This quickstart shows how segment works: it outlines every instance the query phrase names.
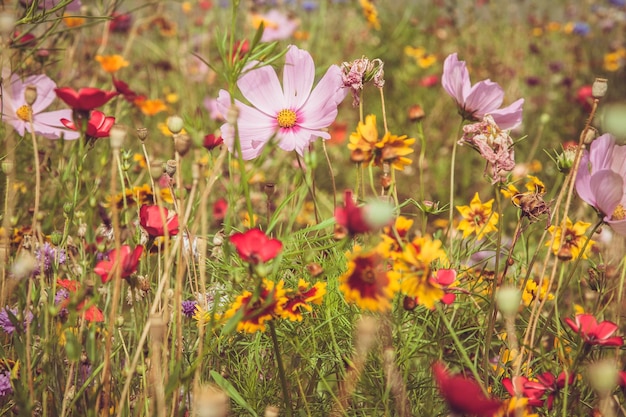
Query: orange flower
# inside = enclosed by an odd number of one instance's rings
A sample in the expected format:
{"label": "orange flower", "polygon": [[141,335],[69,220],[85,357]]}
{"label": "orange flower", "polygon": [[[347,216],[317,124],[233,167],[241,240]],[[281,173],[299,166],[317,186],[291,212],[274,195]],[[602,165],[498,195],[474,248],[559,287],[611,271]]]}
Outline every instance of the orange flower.
{"label": "orange flower", "polygon": [[163,101],[159,99],[152,99],[138,98],[134,102],[140,109],[145,115],[152,116],[158,113],[166,110],[167,108]]}
{"label": "orange flower", "polygon": [[124,59],[121,55],[110,55],[106,56],[96,55],[95,60],[101,64],[102,69],[106,72],[110,73],[114,73],[120,70],[120,69],[129,65],[129,62]]}
{"label": "orange flower", "polygon": [[85,18],[81,17],[75,16],[64,15],[63,20],[67,27],[72,28],[78,27],[82,26],[85,22]]}

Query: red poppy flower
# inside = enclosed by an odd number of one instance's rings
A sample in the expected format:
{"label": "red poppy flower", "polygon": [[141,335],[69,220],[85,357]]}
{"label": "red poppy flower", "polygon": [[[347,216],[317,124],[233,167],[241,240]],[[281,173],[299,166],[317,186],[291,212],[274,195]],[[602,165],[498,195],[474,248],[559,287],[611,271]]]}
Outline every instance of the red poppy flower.
{"label": "red poppy flower", "polygon": [[268,238],[264,232],[259,229],[254,228],[249,230],[244,233],[236,233],[231,236],[230,240],[235,246],[240,257],[246,262],[257,264],[261,262],[265,262],[276,257],[282,249],[282,243],[276,239]]}
{"label": "red poppy flower", "polygon": [[590,111],[592,107],[593,100],[592,89],[592,85],[585,85],[580,87],[577,91],[576,96],[576,100],[581,107],[582,107],[584,111]]}
{"label": "red poppy flower", "polygon": [[132,23],[132,18],[130,14],[126,13],[113,12],[111,16],[112,18],[109,23],[109,29],[113,32],[127,33]]}
{"label": "red poppy flower", "polygon": [[525,375],[512,378],[504,378],[502,383],[511,396],[517,396],[517,391],[524,397],[528,399],[528,405],[538,407],[543,406],[544,402],[542,398],[547,389],[546,387],[541,384],[534,386],[526,385],[532,382]]}
{"label": "red poppy flower", "polygon": [[214,134],[209,134],[204,137],[203,146],[204,147],[209,151],[223,144],[223,139],[221,136],[217,136]]}
{"label": "red poppy flower", "polygon": [[136,99],[145,98],[145,96],[138,94],[134,90],[130,89],[129,85],[123,81],[117,79],[113,76],[113,84],[117,92],[123,96],[125,100],[129,102],[134,104]]}
{"label": "red poppy flower", "polygon": [[[93,305],[84,311],[84,317],[86,321],[93,322],[104,322],[104,316],[101,310],[97,306]],[[58,279],[56,284],[60,287],[65,289],[71,293],[76,292],[80,287],[80,283],[72,280],[68,280]],[[82,311],[87,300],[84,300],[78,304],[76,308],[78,312]],[[69,303],[69,298],[60,303],[60,307],[65,308]]]}
{"label": "red poppy flower", "polygon": [[114,272],[114,268],[118,263],[121,270],[121,278],[127,278],[136,272],[139,259],[143,252],[143,246],[137,246],[131,253],[131,248],[127,245],[122,245],[118,253],[117,249],[111,250],[108,255],[108,260],[103,260],[97,263],[93,271],[100,276],[103,283],[108,282],[111,277],[110,275]]}
{"label": "red poppy flower", "polygon": [[140,224],[146,231],[150,237],[165,236],[165,227],[167,227],[168,235],[172,236],[179,233],[179,224],[178,215],[173,211],[163,208],[163,215],[158,205],[143,205],[140,209]]}
{"label": "red poppy flower", "polygon": [[590,314],[577,314],[574,320],[567,318],[565,320],[566,324],[575,332],[581,336],[584,342],[590,345],[615,346],[623,346],[623,338],[619,336],[610,337],[617,331],[618,327],[615,323],[609,321],[605,321],[598,323],[595,317]]}
{"label": "red poppy flower", "polygon": [[419,84],[420,86],[425,87],[432,87],[439,84],[439,77],[436,75],[430,75],[424,77],[420,79]]}
{"label": "red poppy flower", "polygon": [[444,364],[440,362],[435,362],[432,367],[435,379],[442,395],[452,412],[458,414],[467,414],[482,417],[492,417],[502,405],[500,401],[486,397],[477,382],[469,378],[459,375],[450,375],[447,370]]}
{"label": "red poppy flower", "polygon": [[[115,123],[115,117],[107,116],[103,113],[97,110],[91,112],[87,125],[86,135],[91,138],[101,138],[108,137],[111,128]],[[60,119],[60,120],[63,125],[69,129],[76,131],[78,130],[74,122],[64,118]]]}
{"label": "red poppy flower", "polygon": [[224,219],[226,215],[228,207],[228,203],[226,199],[224,198],[220,198],[214,203],[213,208],[213,217],[216,221],[220,221]]}
{"label": "red poppy flower", "polygon": [[352,191],[346,190],[344,193],[344,208],[336,207],[334,215],[337,225],[339,225],[341,230],[338,234],[336,230],[336,235],[340,236],[342,232],[346,232],[352,235],[367,232],[371,230],[370,225],[366,222],[363,208],[355,205],[352,196]]}
{"label": "red poppy flower", "polygon": [[69,87],[55,88],[56,95],[74,110],[83,111],[90,111],[105,104],[118,94],[117,91],[105,91],[91,87],[81,88],[77,91]]}

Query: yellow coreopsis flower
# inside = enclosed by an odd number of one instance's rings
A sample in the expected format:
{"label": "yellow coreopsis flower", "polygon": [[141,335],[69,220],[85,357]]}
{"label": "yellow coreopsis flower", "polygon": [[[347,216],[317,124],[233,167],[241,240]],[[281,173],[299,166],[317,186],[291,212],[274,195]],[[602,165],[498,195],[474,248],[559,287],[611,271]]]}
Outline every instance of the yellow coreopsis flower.
{"label": "yellow coreopsis flower", "polygon": [[151,116],[166,110],[167,108],[163,101],[159,99],[144,99],[142,100],[136,100],[135,103],[145,115]]}
{"label": "yellow coreopsis flower", "polygon": [[366,163],[372,160],[375,146],[378,140],[378,133],[376,125],[376,115],[367,115],[365,119],[365,123],[361,122],[358,123],[356,131],[350,134],[348,147],[351,151],[351,155],[350,157],[353,162],[364,162]]}
{"label": "yellow coreopsis flower", "polygon": [[283,313],[283,305],[288,301],[282,280],[276,284],[270,280],[264,279],[256,297],[251,291],[245,291],[237,297],[229,309],[224,314],[222,319],[227,320],[241,313],[241,318],[237,325],[237,330],[243,332],[253,333],[257,331],[265,331],[267,321],[279,316]]}
{"label": "yellow coreopsis flower", "polygon": [[104,71],[110,73],[114,73],[120,70],[120,69],[129,65],[129,62],[124,59],[121,55],[111,55],[105,56],[97,55],[95,58],[96,61],[100,63],[101,66]]}
{"label": "yellow coreopsis flower", "polygon": [[378,12],[375,6],[372,1],[368,0],[360,0],[360,4],[363,10],[364,15],[370,27],[371,27],[377,30],[381,29],[380,21],[378,19]]}
{"label": "yellow coreopsis flower", "polygon": [[381,140],[376,143],[375,159],[374,160],[376,166],[382,166],[384,162],[390,164],[392,168],[400,171],[412,163],[412,159],[405,157],[415,151],[410,147],[415,143],[415,138],[409,138],[405,135],[399,136],[387,132]]}
{"label": "yellow coreopsis flower", "polygon": [[[590,223],[579,221],[573,224],[571,220],[567,217],[565,231],[563,232],[561,227],[553,225],[548,229],[552,236],[546,243],[552,250],[555,255],[560,259],[566,261],[576,259],[580,255],[582,259],[586,259],[588,253],[595,241],[591,240],[585,236],[586,231],[592,225]],[[563,244],[561,247],[561,239],[564,234]],[[584,252],[582,252],[584,247]]]}
{"label": "yellow coreopsis flower", "polygon": [[463,217],[463,220],[458,224],[458,229],[463,232],[463,237],[466,238],[472,233],[476,233],[477,239],[481,240],[486,234],[497,230],[497,226],[499,215],[492,211],[492,207],[494,199],[492,199],[484,203],[481,202],[478,193],[476,193],[469,206],[457,206],[456,208]]}

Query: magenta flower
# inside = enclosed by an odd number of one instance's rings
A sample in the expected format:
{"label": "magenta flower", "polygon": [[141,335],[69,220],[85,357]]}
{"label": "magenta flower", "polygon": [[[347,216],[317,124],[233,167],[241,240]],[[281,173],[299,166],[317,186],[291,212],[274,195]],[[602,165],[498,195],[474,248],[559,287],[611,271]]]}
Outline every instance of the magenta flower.
{"label": "magenta flower", "polygon": [[[87,123],[86,130],[86,136],[93,140],[100,138],[108,137],[112,126],[115,124],[115,117],[107,116],[103,113],[97,110],[93,110]],[[60,121],[66,128],[77,131],[78,129],[73,121],[64,118]]]}
{"label": "magenta flower", "polygon": [[570,373],[568,378],[566,372],[561,372],[556,378],[551,372],[545,372],[536,376],[537,381],[533,381],[524,376],[520,376],[512,378],[504,378],[502,382],[505,387],[511,396],[516,396],[518,391],[524,397],[528,399],[528,405],[537,407],[546,406],[548,410],[552,409],[555,397],[566,384],[570,386],[574,383],[575,376],[574,373]]}
{"label": "magenta flower", "polygon": [[[342,88],[342,77],[340,68],[335,65],[331,66],[313,90],[315,71],[313,60],[309,53],[292,45],[288,49],[283,74],[283,82],[282,89],[275,70],[270,65],[250,70],[240,77],[237,84],[242,94],[253,106],[249,106],[235,99],[239,114],[237,122],[243,159],[249,160],[259,156],[263,148],[271,139],[275,138],[280,148],[286,151],[295,151],[301,155],[311,142],[318,138],[330,139],[330,135],[326,129],[336,118],[338,105],[345,97],[347,90]],[[221,128],[222,136],[230,151],[234,153],[235,130],[233,125],[226,123]],[[218,98],[218,109],[224,115],[228,114],[231,103],[230,93],[221,89]]]}
{"label": "magenta flower", "polygon": [[616,145],[614,136],[605,134],[593,141],[588,151],[584,150],[575,182],[577,192],[580,198],[598,210],[606,223],[618,234],[626,235],[626,146]]}
{"label": "magenta flower", "polygon": [[[11,74],[9,86],[4,89],[2,99],[2,120],[12,126],[20,136],[24,136],[25,132],[31,132],[30,119],[32,119],[34,133],[50,139],[58,139],[62,137],[67,140],[73,140],[79,137],[78,133],[64,129],[60,120],[64,118],[72,118],[72,112],[68,109],[44,112],[52,103],[56,97],[54,90],[56,86],[55,82],[45,75],[30,76],[22,81],[16,74]],[[33,86],[36,91],[36,97],[33,103],[29,107],[25,97],[26,88]]]}
{"label": "magenta flower", "polygon": [[584,342],[590,345],[615,346],[623,346],[623,338],[620,336],[616,336],[610,337],[617,331],[618,327],[615,323],[609,321],[605,321],[598,323],[595,317],[590,314],[577,314],[574,320],[565,317],[565,322],[572,330],[580,335]]}
{"label": "magenta flower", "polygon": [[520,99],[505,108],[501,108],[504,96],[502,88],[496,83],[488,79],[479,82],[472,86],[465,61],[459,61],[455,52],[446,58],[443,69],[442,84],[447,93],[456,100],[460,113],[464,119],[472,121],[480,121],[486,115],[491,115],[498,126],[502,129],[512,129],[520,125],[522,120],[522,107],[525,99]]}

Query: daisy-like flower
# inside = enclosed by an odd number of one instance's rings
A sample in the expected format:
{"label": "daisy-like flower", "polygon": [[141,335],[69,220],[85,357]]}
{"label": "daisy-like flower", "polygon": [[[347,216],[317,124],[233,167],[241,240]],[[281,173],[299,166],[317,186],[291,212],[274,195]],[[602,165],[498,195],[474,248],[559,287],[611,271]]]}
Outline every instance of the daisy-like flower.
{"label": "daisy-like flower", "polygon": [[418,303],[430,309],[434,309],[435,303],[443,299],[445,294],[443,287],[433,276],[432,266],[436,263],[443,263],[447,262],[447,257],[445,253],[441,248],[442,244],[441,240],[433,240],[428,236],[418,237],[406,245],[401,255],[396,258],[391,271],[386,272],[391,279],[400,281],[402,292],[410,297],[414,297]]}
{"label": "daisy-like flower", "polygon": [[292,19],[276,9],[272,9],[265,14],[254,14],[252,17],[252,24],[255,29],[258,29],[262,23],[264,27],[263,33],[261,38],[261,42],[269,42],[281,40],[291,37],[294,32],[298,27],[300,22],[296,19]]}
{"label": "daisy-like flower", "polygon": [[529,307],[533,301],[537,299],[541,301],[545,299],[549,301],[554,300],[554,294],[550,293],[548,288],[549,280],[544,277],[541,287],[539,287],[538,283],[531,279],[527,280],[522,296],[522,300],[525,306]]}
{"label": "daisy-like flower", "polygon": [[574,373],[571,372],[568,379],[566,372],[561,372],[556,378],[551,372],[545,372],[536,376],[536,380],[531,380],[525,376],[521,376],[514,378],[506,378],[501,381],[511,396],[515,396],[519,393],[524,397],[528,399],[528,405],[538,407],[546,406],[548,410],[552,409],[555,397],[566,384],[570,386],[574,383],[575,377]]}
{"label": "daisy-like flower", "polygon": [[380,22],[378,18],[378,12],[376,7],[371,0],[359,0],[361,6],[365,17],[370,27],[376,30],[380,30],[381,26]]}
{"label": "daisy-like flower", "polygon": [[254,228],[242,233],[235,233],[230,238],[231,243],[235,246],[238,253],[242,260],[253,264],[264,263],[276,257],[282,251],[282,242],[277,239],[270,238],[260,229]]}
{"label": "daisy-like flower", "polygon": [[401,216],[397,216],[394,226],[387,226],[383,228],[383,233],[381,234],[382,242],[377,246],[377,250],[385,257],[395,259],[402,254],[403,247],[408,243],[407,239],[409,231],[413,224],[413,220]]}
{"label": "daisy-like flower", "polygon": [[591,314],[576,314],[574,321],[570,318],[565,318],[566,324],[575,332],[579,334],[585,343],[590,345],[613,346],[623,346],[623,337],[619,336],[612,336],[618,330],[618,326],[614,323],[610,321],[603,321],[598,323],[595,317]]}
{"label": "daisy-like flower", "polygon": [[[345,97],[347,90],[343,88],[341,70],[338,66],[334,65],[330,67],[314,89],[312,90],[315,74],[315,68],[311,54],[292,45],[288,49],[283,74],[283,82],[282,89],[275,71],[271,66],[253,67],[258,63],[252,63],[252,68],[239,78],[237,84],[242,94],[253,106],[249,106],[235,99],[235,104],[239,111],[237,123],[243,159],[249,160],[259,156],[265,146],[272,138],[276,138],[279,147],[286,151],[296,151],[301,156],[309,144],[317,138],[330,139],[330,134],[325,130],[336,118],[338,105]],[[232,124],[226,123],[221,128],[222,137],[231,152],[235,152],[235,130]],[[231,106],[231,96],[226,90],[220,90],[218,98],[218,109],[223,114],[228,114]]]}
{"label": "daisy-like flower", "polygon": [[[4,85],[2,97],[2,121],[11,125],[21,137],[27,132],[31,132],[31,119],[34,133],[50,139],[58,139],[62,137],[67,140],[73,140],[79,137],[78,133],[64,129],[61,122],[61,118],[72,118],[72,112],[68,109],[44,112],[52,103],[56,97],[54,93],[56,86],[55,82],[45,75],[30,76],[22,81],[15,73],[10,76],[6,72],[3,77],[10,82]],[[30,104],[26,100],[31,100],[35,98]]]}
{"label": "daisy-like flower", "polygon": [[491,115],[500,129],[512,129],[520,125],[522,120],[522,107],[525,99],[520,99],[505,108],[501,108],[504,96],[504,92],[500,86],[488,79],[479,82],[472,86],[465,61],[459,61],[456,52],[446,58],[443,69],[442,84],[447,93],[456,101],[460,113],[465,120],[480,121],[487,115]]}
{"label": "daisy-like flower", "polygon": [[520,397],[516,397],[514,396],[504,402],[501,407],[492,417],[539,417],[538,413],[533,413],[530,407],[531,405],[528,398]]}
{"label": "daisy-like flower", "polygon": [[390,302],[399,288],[398,281],[395,276],[391,276],[387,274],[385,262],[384,258],[377,252],[373,251],[362,253],[359,247],[355,247],[354,252],[349,255],[348,265],[348,269],[339,279],[340,284],[339,288],[342,292],[347,302],[356,304],[360,308],[372,311],[387,311],[391,306]]}
{"label": "daisy-like flower", "polygon": [[463,415],[470,415],[482,417],[493,417],[496,412],[501,408],[503,402],[486,397],[479,385],[475,380],[459,375],[451,375],[446,368],[444,364],[440,362],[436,362],[432,367],[435,380],[443,397],[451,410],[454,414]]}
{"label": "daisy-like flower", "polygon": [[494,198],[484,203],[481,202],[478,193],[477,192],[468,206],[457,206],[456,208],[463,217],[457,228],[463,232],[463,238],[467,238],[470,234],[475,233],[477,237],[477,240],[481,240],[486,234],[497,230],[497,226],[499,214],[492,211],[492,207]]}
{"label": "daisy-like flower", "polygon": [[600,214],[605,222],[617,233],[621,235],[626,235],[626,146],[617,145],[614,137],[609,134],[604,134],[593,141],[588,151],[584,149],[575,184],[578,195],[586,202],[595,208]]}
{"label": "daisy-like flower", "polygon": [[327,284],[323,282],[318,282],[310,288],[310,284],[300,278],[297,290],[287,290],[286,295],[287,301],[282,307],[282,316],[287,318],[292,321],[302,321],[303,317],[302,313],[302,309],[308,311],[312,311],[312,304],[321,304],[323,297],[326,293]]}
{"label": "daisy-like flower", "polygon": [[399,136],[387,132],[380,141],[376,143],[375,157],[374,162],[376,166],[383,166],[384,163],[390,164],[392,168],[401,171],[413,161],[405,156],[414,152],[414,150],[410,147],[415,143],[415,138],[409,138],[405,135]]}
{"label": "daisy-like flower", "polygon": [[378,133],[376,125],[376,116],[372,114],[366,116],[365,123],[359,121],[356,131],[350,134],[348,148],[351,152],[350,157],[353,162],[360,163],[368,163],[373,159],[375,146],[378,141]]}
{"label": "daisy-like flower", "polygon": [[110,55],[106,56],[96,55],[95,60],[100,63],[101,66],[104,71],[110,73],[114,73],[120,70],[120,69],[129,65],[129,62],[125,60],[123,56],[115,54],[116,55]]}
{"label": "daisy-like flower", "polygon": [[[585,234],[591,223],[577,221],[574,225],[568,216],[566,220],[566,225],[564,233],[560,226],[551,225],[548,230],[554,236],[546,242],[546,246],[550,246],[554,254],[562,260],[566,261],[578,258],[579,254],[584,260],[594,243],[596,242],[587,238]],[[563,246],[560,246],[563,234],[564,236]],[[581,254],[584,247],[586,249]]]}
{"label": "daisy-like flower", "polygon": [[259,331],[265,331],[267,321],[283,314],[283,306],[287,301],[285,294],[284,283],[282,280],[277,284],[265,278],[258,292],[258,296],[254,296],[251,291],[245,291],[240,295],[236,299],[231,306],[223,315],[223,319],[228,320],[237,316],[241,317],[237,325],[237,330],[252,333]]}

